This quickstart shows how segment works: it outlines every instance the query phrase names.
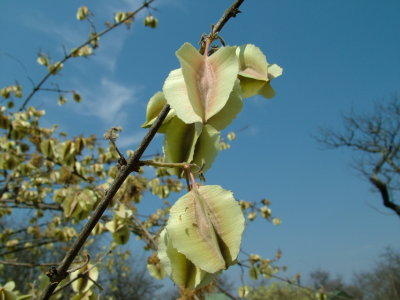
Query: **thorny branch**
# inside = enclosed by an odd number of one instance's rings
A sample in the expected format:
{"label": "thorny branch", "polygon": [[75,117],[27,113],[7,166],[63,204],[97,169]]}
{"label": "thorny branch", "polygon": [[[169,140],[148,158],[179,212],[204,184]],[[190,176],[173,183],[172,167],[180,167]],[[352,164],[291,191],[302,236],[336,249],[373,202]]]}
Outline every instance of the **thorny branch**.
{"label": "thorny branch", "polygon": [[40,300],[49,299],[55,289],[59,283],[63,279],[68,275],[67,271],[93,229],[109,205],[122,184],[131,172],[138,171],[140,164],[140,159],[167,115],[170,109],[169,105],[165,105],[163,109],[160,113],[156,121],[143,139],[139,147],[129,159],[127,165],[121,167],[117,176],[101,201],[78,237],[64,258],[61,264],[57,268],[54,276],[50,278],[51,282],[42,294]]}
{"label": "thorny branch", "polygon": [[[167,115],[170,109],[170,105],[166,104],[160,113],[156,121],[151,127],[142,141],[139,147],[129,159],[126,166],[122,165],[117,176],[101,201],[91,216],[88,222],[84,227],[81,233],[67,253],[60,265],[56,269],[53,275],[50,279],[51,283],[46,288],[40,298],[41,300],[49,299],[60,282],[68,275],[67,271],[93,229],[105,211],[122,184],[131,172],[138,171],[140,167],[140,159],[154,137]],[[215,35],[219,32],[230,18],[236,16],[239,11],[238,9],[244,0],[236,0],[229,9],[227,9],[212,30],[209,37],[213,39]],[[45,82],[50,75],[48,74],[47,78],[45,77],[34,90],[34,93]],[[153,0],[148,1],[140,8],[137,11],[149,5]],[[31,97],[30,95],[21,108],[22,110]],[[110,27],[107,31],[103,31],[102,35],[112,29]],[[81,46],[82,47],[90,42],[90,40]],[[119,22],[113,26],[119,25]]]}

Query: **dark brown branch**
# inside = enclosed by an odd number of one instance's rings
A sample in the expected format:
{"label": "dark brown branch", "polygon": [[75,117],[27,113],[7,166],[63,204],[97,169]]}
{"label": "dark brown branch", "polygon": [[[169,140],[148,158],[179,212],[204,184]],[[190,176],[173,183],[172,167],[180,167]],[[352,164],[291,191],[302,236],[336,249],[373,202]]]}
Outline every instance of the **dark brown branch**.
{"label": "dark brown branch", "polygon": [[210,35],[215,35],[219,33],[230,18],[235,17],[236,17],[237,14],[240,13],[239,9],[240,5],[245,1],[243,0],[236,0],[224,13],[223,15],[217,23],[213,26],[212,31]]}
{"label": "dark brown branch", "polygon": [[56,270],[56,275],[51,284],[50,283],[42,294],[40,300],[49,299],[59,283],[68,275],[67,271],[70,266],[84,244],[93,229],[107,208],[122,184],[131,172],[140,170],[140,159],[146,149],[154,137],[168,113],[170,109],[169,105],[165,105],[158,117],[156,121],[143,139],[139,147],[129,159],[127,166],[122,166],[117,176],[109,189],[93,213],[79,236],[75,241],[61,263]]}
{"label": "dark brown branch", "polygon": [[360,172],[380,192],[383,205],[393,211],[400,217],[400,205],[395,201],[396,194],[389,192],[400,189],[400,97],[394,96],[392,100],[386,103],[382,101],[376,104],[373,112],[360,114],[353,111],[343,116],[343,121],[344,127],[342,132],[330,129],[323,130],[315,137],[322,145],[332,149],[339,148],[345,148],[353,150],[357,153],[357,157],[355,161],[354,168]]}
{"label": "dark brown branch", "polygon": [[392,210],[400,217],[400,205],[398,205],[391,201],[387,186],[385,183],[380,180],[375,176],[371,176],[370,178],[370,182],[378,189],[381,195],[383,201],[383,205],[388,208]]}
{"label": "dark brown branch", "polygon": [[201,38],[200,42],[201,46],[200,50],[199,50],[201,54],[205,54],[203,52],[208,50],[208,46],[216,39],[219,38],[222,42],[222,40],[218,35],[218,34],[222,29],[229,19],[236,16],[239,12],[240,13],[239,9],[240,5],[245,1],[243,0],[237,0],[227,9],[226,9],[222,16],[219,20],[215,25],[212,25],[212,29],[208,36],[203,35]]}
{"label": "dark brown branch", "polygon": [[87,265],[90,261],[90,255],[88,254],[86,254],[86,258],[84,262],[83,262],[79,265],[71,269],[67,270],[68,273],[71,273],[76,271],[82,268]]}
{"label": "dark brown branch", "polygon": [[[113,24],[109,27],[86,41],[75,49],[74,52],[78,51],[82,48],[96,40],[110,31],[124,23],[128,20],[133,18],[136,14],[145,8],[147,8],[151,3],[156,0],[149,0],[144,2],[142,6],[141,6],[133,12],[128,13],[126,17],[119,22]],[[42,89],[42,85],[52,76],[54,75],[49,71],[32,90],[31,92],[24,101],[19,110],[19,111],[23,111],[28,103],[31,99],[38,91]],[[73,53],[71,51],[68,55],[67,53],[64,58],[60,61],[58,63],[56,67],[63,64],[68,60],[73,57]]]}

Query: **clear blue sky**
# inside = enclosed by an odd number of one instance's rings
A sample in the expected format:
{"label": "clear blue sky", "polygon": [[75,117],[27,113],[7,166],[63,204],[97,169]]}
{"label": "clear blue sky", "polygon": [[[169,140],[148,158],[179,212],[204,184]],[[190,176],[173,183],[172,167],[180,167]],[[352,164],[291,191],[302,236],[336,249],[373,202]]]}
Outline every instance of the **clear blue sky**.
{"label": "clear blue sky", "polygon": [[[400,2],[396,0],[329,0],[287,1],[246,0],[241,8],[242,14],[228,23],[221,35],[229,45],[256,44],[265,52],[270,63],[277,63],[285,70],[283,75],[272,82],[277,95],[272,101],[257,97],[246,99],[243,111],[226,132],[250,125],[248,129],[240,133],[229,151],[221,152],[207,176],[207,182],[233,190],[238,199],[258,200],[267,196],[272,202],[273,213],[284,221],[278,228],[262,220],[250,224],[246,230],[243,247],[246,251],[272,257],[279,247],[283,252],[282,263],[289,267],[288,275],[298,272],[306,274],[318,267],[348,277],[355,271],[365,270],[373,264],[386,246],[400,248],[400,219],[382,208],[379,195],[373,192],[369,183],[357,176],[350,166],[352,154],[346,151],[322,151],[312,137],[320,126],[332,126],[340,128],[340,115],[352,108],[363,112],[372,109],[372,102],[390,98],[400,88]],[[156,31],[144,27],[142,18],[138,18],[130,31],[121,28],[100,40],[100,47],[94,56],[87,59],[81,58],[68,62],[61,74],[50,81],[59,83],[61,88],[79,90],[84,100],[82,104],[68,103],[62,107],[58,107],[56,94],[38,93],[31,103],[48,111],[44,125],[59,123],[61,129],[74,134],[82,132],[102,135],[110,126],[119,125],[125,128],[119,142],[124,147],[135,147],[145,131],[139,128],[144,119],[146,104],[150,96],[160,90],[169,71],[178,67],[175,51],[185,42],[197,43],[202,33],[210,31],[210,24],[215,23],[232,1],[212,1],[158,0],[153,5],[159,9],[154,14],[160,21]],[[45,74],[43,68],[36,63],[36,52],[41,51],[47,52],[56,60],[63,56],[63,46],[69,50],[84,41],[89,30],[88,23],[75,20],[76,8],[86,4],[94,13],[99,31],[103,21],[112,19],[113,13],[120,10],[129,10],[138,6],[139,1],[118,0],[76,1],[27,1],[0,0],[0,40],[0,87],[13,84],[16,80],[22,84],[26,95],[31,87],[27,75],[36,82]],[[148,153],[153,153],[162,149],[159,137]]]}

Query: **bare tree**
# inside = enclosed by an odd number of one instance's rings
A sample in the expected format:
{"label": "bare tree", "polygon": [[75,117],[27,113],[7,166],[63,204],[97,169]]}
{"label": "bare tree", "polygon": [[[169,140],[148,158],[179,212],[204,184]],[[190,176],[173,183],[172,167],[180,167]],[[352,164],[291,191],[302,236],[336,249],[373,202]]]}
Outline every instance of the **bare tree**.
{"label": "bare tree", "polygon": [[330,129],[321,129],[316,139],[323,145],[331,149],[342,148],[348,148],[355,151],[357,155],[354,166],[361,174],[367,178],[380,193],[384,206],[390,209],[400,217],[400,204],[397,198],[400,187],[400,100],[398,96],[394,96],[392,100],[387,102],[376,103],[373,112],[361,114],[353,110],[349,113],[343,116],[344,129],[341,131]]}
{"label": "bare tree", "polygon": [[362,290],[364,295],[362,299],[367,300],[378,300],[382,299],[393,300],[400,300],[400,251],[388,248],[381,256],[379,261],[371,271],[358,273],[353,280],[354,284],[361,290]]}

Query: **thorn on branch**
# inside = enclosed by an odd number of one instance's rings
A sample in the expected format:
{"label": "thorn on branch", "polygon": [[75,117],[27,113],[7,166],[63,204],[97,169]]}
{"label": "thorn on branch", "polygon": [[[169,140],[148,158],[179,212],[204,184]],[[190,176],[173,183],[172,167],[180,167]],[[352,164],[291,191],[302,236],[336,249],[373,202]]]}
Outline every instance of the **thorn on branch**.
{"label": "thorn on branch", "polygon": [[59,279],[57,268],[55,266],[51,266],[46,273],[46,276],[50,278],[49,279],[51,283],[58,282],[58,277]]}
{"label": "thorn on branch", "polygon": [[67,270],[67,273],[71,273],[76,271],[82,268],[87,265],[88,265],[88,264],[90,261],[90,255],[88,254],[86,254],[86,260],[80,265],[74,268]]}
{"label": "thorn on branch", "polygon": [[237,16],[237,14],[241,13],[241,12],[238,8],[234,8],[230,13],[230,17],[234,17],[233,18]]}

